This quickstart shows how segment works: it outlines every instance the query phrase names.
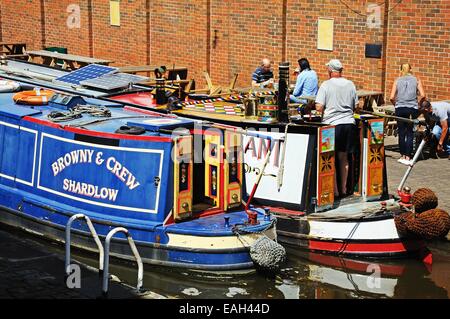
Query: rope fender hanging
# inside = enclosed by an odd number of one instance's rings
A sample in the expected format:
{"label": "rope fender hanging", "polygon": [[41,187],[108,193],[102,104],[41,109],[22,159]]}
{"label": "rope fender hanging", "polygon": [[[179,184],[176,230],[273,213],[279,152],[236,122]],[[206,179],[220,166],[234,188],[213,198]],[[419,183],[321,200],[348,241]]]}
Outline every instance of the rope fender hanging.
{"label": "rope fender hanging", "polygon": [[438,199],[435,193],[431,190],[427,188],[419,188],[413,193],[411,201],[413,205],[413,210],[399,214],[394,218],[395,224],[399,234],[403,236],[411,236],[430,240],[445,237],[450,229],[450,217],[448,213],[443,210],[436,208],[438,205]]}
{"label": "rope fender hanging", "polygon": [[398,231],[402,236],[423,238],[424,239],[431,240],[445,237],[450,230],[450,215],[445,211],[437,208],[428,210],[419,214],[412,212],[406,212],[396,216],[394,219]]}
{"label": "rope fender hanging", "polygon": [[250,256],[254,263],[262,270],[273,272],[277,272],[280,268],[282,264],[286,261],[286,252],[285,248],[281,245],[265,236],[264,236],[257,239],[250,247]]}
{"label": "rope fender hanging", "polygon": [[[273,273],[278,272],[282,264],[287,260],[287,254],[285,248],[280,244],[264,235],[259,238],[250,245],[250,256],[252,260],[255,264],[256,268],[262,271]],[[244,239],[239,235],[246,234],[262,234],[266,230],[270,228],[275,225],[277,219],[273,219],[269,225],[262,231],[254,232],[247,229],[243,229],[242,226],[248,226],[246,225],[234,225],[232,231],[237,235],[240,240],[244,243]]]}
{"label": "rope fender hanging", "polygon": [[431,190],[427,188],[420,188],[416,190],[412,196],[412,203],[414,207],[416,213],[421,213],[426,211],[432,209],[436,208],[438,205],[438,199],[434,192]]}

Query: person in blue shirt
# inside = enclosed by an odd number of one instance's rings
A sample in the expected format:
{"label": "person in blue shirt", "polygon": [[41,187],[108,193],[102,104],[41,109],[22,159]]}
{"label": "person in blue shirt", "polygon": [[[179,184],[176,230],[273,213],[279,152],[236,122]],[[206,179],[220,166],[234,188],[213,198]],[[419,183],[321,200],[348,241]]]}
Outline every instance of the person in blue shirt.
{"label": "person in blue shirt", "polygon": [[296,84],[293,92],[290,96],[290,101],[293,103],[307,104],[307,100],[299,99],[300,96],[316,96],[318,91],[318,77],[315,71],[311,69],[309,62],[306,58],[302,58],[298,60],[299,68],[300,72],[297,78]]}

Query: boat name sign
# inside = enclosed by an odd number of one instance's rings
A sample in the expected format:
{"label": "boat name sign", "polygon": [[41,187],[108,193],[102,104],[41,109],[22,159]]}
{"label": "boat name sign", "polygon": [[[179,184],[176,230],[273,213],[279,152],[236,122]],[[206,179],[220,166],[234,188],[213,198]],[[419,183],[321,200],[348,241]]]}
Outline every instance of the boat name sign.
{"label": "boat name sign", "polygon": [[54,200],[61,200],[61,196],[67,199],[63,201],[73,206],[89,209],[93,209],[92,205],[96,206],[96,210],[102,210],[106,207],[122,211],[126,210],[135,213],[148,213],[157,214],[159,210],[159,204],[165,196],[165,192],[160,197],[161,185],[165,188],[167,167],[163,169],[163,164],[167,165],[169,161],[164,161],[164,154],[170,151],[171,143],[153,143],[150,148],[131,147],[136,145],[119,146],[95,144],[54,135],[42,133],[37,168],[38,175],[36,187],[40,190],[53,194],[49,199]]}
{"label": "boat name sign", "polygon": [[[140,185],[135,176],[123,165],[112,156],[107,159],[102,158],[104,152],[100,152],[95,153],[95,160],[94,157],[94,150],[86,149],[78,149],[67,153],[63,156],[59,157],[56,161],[51,164],[53,175],[56,176],[63,170],[68,167],[74,164],[91,163],[95,162],[96,165],[100,166],[105,163],[105,165],[108,171],[117,176],[118,179],[125,183],[130,190],[134,189]],[[63,183],[66,184],[66,179]]]}

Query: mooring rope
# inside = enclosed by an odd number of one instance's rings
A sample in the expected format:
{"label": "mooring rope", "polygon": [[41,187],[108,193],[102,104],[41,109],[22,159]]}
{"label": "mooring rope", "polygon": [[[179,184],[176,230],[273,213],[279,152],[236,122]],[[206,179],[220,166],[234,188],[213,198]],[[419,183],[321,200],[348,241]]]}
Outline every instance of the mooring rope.
{"label": "mooring rope", "polygon": [[82,117],[82,114],[88,114],[94,117],[111,117],[111,112],[108,108],[103,106],[87,105],[77,105],[66,112],[62,111],[53,111],[48,114],[47,117],[50,121],[55,122],[63,122],[68,121]]}

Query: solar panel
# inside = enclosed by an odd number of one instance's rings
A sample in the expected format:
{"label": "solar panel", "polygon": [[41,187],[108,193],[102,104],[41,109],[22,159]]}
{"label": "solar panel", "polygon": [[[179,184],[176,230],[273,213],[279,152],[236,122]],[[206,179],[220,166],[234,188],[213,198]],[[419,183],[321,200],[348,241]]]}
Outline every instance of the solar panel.
{"label": "solar panel", "polygon": [[118,68],[95,64],[91,64],[74,71],[73,71],[68,74],[64,75],[53,80],[53,82],[60,83],[66,85],[68,84],[73,85],[79,85],[81,81],[90,79],[97,78],[103,75],[117,72]]}
{"label": "solar panel", "polygon": [[123,73],[117,73],[115,74],[109,74],[99,77],[87,80],[80,81],[80,85],[106,90],[111,90],[128,87],[131,84],[143,82],[149,80],[149,78],[142,76]]}

